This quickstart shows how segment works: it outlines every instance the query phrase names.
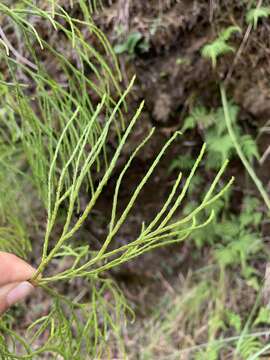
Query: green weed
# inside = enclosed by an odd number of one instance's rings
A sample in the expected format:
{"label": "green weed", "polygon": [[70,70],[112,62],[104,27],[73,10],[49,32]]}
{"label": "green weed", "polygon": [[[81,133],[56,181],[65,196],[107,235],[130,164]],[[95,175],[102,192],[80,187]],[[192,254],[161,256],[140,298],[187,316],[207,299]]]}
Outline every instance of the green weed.
{"label": "green weed", "polygon": [[217,63],[217,59],[221,56],[231,52],[235,51],[234,47],[233,47],[227,43],[233,34],[241,32],[240,28],[236,26],[230,26],[220,33],[216,39],[211,43],[204,46],[201,51],[203,57],[210,59],[212,62],[212,66],[215,70]]}
{"label": "green weed", "polygon": [[[127,120],[127,97],[132,88],[135,78],[123,93],[120,86],[121,73],[113,50],[102,32],[93,24],[89,11],[79,2],[85,19],[81,20],[71,18],[64,8],[53,2],[53,11],[43,11],[31,2],[23,1],[24,6],[10,7],[0,3],[0,11],[9,25],[15,27],[20,40],[25,45],[26,53],[21,57],[2,36],[5,45],[1,52],[1,58],[9,72],[1,77],[1,142],[4,152],[1,156],[1,167],[3,174],[10,173],[11,181],[6,177],[1,178],[1,187],[6,193],[0,208],[4,218],[0,241],[1,250],[10,250],[11,244],[15,244],[13,250],[27,258],[31,252],[31,244],[27,237],[27,224],[20,225],[21,212],[18,207],[19,216],[6,205],[13,195],[23,194],[27,189],[25,182],[29,181],[29,187],[35,200],[46,213],[46,222],[38,268],[31,282],[42,289],[52,298],[49,310],[30,325],[24,338],[13,330],[13,321],[9,314],[0,321],[0,354],[3,359],[34,359],[41,356],[84,359],[86,354],[91,358],[110,358],[108,338],[124,358],[126,356],[121,334],[127,313],[132,313],[118,288],[106,275],[109,270],[158,247],[184,241],[192,232],[208,225],[214,219],[214,210],[201,223],[197,220],[202,212],[219,200],[232,184],[233,179],[219,188],[220,181],[227,165],[225,161],[199,205],[180,219],[175,215],[185,198],[205,151],[203,146],[186,179],[180,188],[182,174],[179,173],[168,197],[161,209],[156,212],[149,223],[142,222],[140,234],[134,234],[133,240],[124,245],[117,242],[117,235],[128,217],[141,191],[154,172],[169,146],[178,139],[180,133],[176,132],[164,145],[139,183],[135,185],[125,208],[120,213],[118,203],[123,180],[134,159],[155,132],[153,128],[130,155],[116,181],[106,237],[97,250],[90,244],[83,244],[77,241],[85,222],[92,214],[96,204],[115,170],[124,147],[143,109],[143,101],[132,117]],[[76,54],[77,65],[40,35],[32,22],[32,18],[37,18],[53,29],[62,33],[71,51]],[[75,282],[79,278],[89,290],[80,302],[80,297],[64,296],[52,287],[63,282],[67,285]],[[40,54],[49,54],[55,63],[55,68],[63,75],[61,84],[46,67],[46,62],[40,61]],[[85,38],[80,25],[85,26],[102,48],[99,52]],[[69,259],[69,266],[57,272],[51,264]],[[116,143],[114,150],[108,150],[109,136],[114,136]],[[80,201],[82,194],[87,194],[87,203],[83,207]]]}
{"label": "green weed", "polygon": [[135,54],[136,49],[137,49],[144,52],[148,51],[149,47],[149,45],[140,32],[131,32],[127,37],[125,41],[119,44],[115,45],[114,50],[116,54],[121,54],[126,53],[130,55],[130,56],[134,56]]}
{"label": "green weed", "polygon": [[257,29],[257,26],[260,19],[267,18],[270,16],[270,7],[264,6],[265,7],[261,6],[263,7],[249,9],[246,15],[246,20],[248,24],[252,24],[255,30]]}
{"label": "green weed", "polygon": [[[191,130],[192,129],[197,128],[203,133],[204,139],[208,146],[209,153],[207,157],[207,161],[206,166],[209,168],[217,168],[227,158],[231,159],[236,153],[235,146],[227,129],[223,108],[221,107],[216,110],[213,109],[209,110],[201,106],[196,106],[185,120],[181,131]],[[234,124],[236,141],[241,146],[242,150],[250,162],[253,158],[258,159],[259,157],[257,146],[255,142],[250,135],[244,134],[237,122],[237,117],[239,110],[237,106],[231,103],[228,103],[228,111],[230,115],[231,122]]]}

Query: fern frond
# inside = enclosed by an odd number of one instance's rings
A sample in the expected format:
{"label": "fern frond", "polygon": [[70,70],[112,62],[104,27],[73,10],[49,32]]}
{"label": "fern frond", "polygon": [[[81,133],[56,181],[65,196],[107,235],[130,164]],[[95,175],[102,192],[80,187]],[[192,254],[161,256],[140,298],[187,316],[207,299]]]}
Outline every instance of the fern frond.
{"label": "fern frond", "polygon": [[219,38],[225,41],[229,40],[233,34],[237,33],[241,33],[242,31],[240,27],[236,26],[229,26],[229,27],[225,29],[225,30],[220,33]]}
{"label": "fern frond", "polygon": [[266,18],[270,16],[270,7],[268,6],[262,6],[262,7],[250,9],[247,13],[246,16],[246,20],[248,24],[252,24],[255,30],[257,29],[258,21],[263,18]]}
{"label": "fern frond", "polygon": [[213,68],[216,68],[217,62],[218,57],[219,57],[228,53],[233,52],[235,51],[234,47],[231,46],[227,44],[227,42],[233,34],[237,32],[241,32],[240,28],[235,26],[231,26],[226,29],[222,32],[219,35],[216,40],[209,44],[207,44],[203,47],[201,52],[203,57],[208,58],[212,61],[212,64]]}
{"label": "fern frond", "polygon": [[249,337],[244,339],[243,339],[240,345],[239,349],[239,353],[243,358],[244,359],[248,359],[253,355],[262,349],[263,346],[259,339],[255,337]]}
{"label": "fern frond", "polygon": [[242,325],[242,321],[240,315],[232,311],[228,310],[226,310],[226,315],[229,325],[235,329],[238,333],[241,331]]}
{"label": "fern frond", "polygon": [[233,52],[235,51],[234,47],[231,46],[227,44],[222,40],[220,40],[218,39],[212,43],[204,46],[202,53],[203,57],[211,59],[213,68],[216,68],[217,62],[217,58],[228,53]]}
{"label": "fern frond", "polygon": [[240,145],[242,148],[243,152],[249,161],[250,161],[254,158],[256,158],[258,161],[260,157],[259,155],[258,148],[256,143],[250,135],[242,135],[239,140],[240,144]]}
{"label": "fern frond", "polygon": [[220,163],[231,157],[231,154],[234,148],[233,144],[229,135],[217,136],[216,132],[214,131],[209,131],[206,135],[206,141],[209,147],[209,151],[213,153],[216,153],[220,159]]}
{"label": "fern frond", "polygon": [[195,128],[197,125],[201,128],[206,129],[212,125],[215,121],[215,119],[214,114],[210,111],[209,111],[203,106],[196,106],[193,110],[192,108],[191,114],[184,120],[184,124],[181,130],[181,132],[183,132],[187,130]]}

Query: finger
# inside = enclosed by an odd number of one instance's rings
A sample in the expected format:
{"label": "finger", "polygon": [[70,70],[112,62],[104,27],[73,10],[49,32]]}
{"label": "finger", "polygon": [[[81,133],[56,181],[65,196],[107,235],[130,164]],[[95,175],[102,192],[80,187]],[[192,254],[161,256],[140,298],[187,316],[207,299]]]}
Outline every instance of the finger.
{"label": "finger", "polygon": [[20,282],[31,279],[35,272],[35,269],[33,268],[23,260],[12,254],[3,252],[0,252],[0,286],[7,284],[16,282]]}
{"label": "finger", "polygon": [[1,314],[6,311],[9,307],[20,301],[24,300],[26,297],[30,295],[34,288],[29,282],[21,282],[17,283],[14,283],[5,285],[0,288],[0,314]]}
{"label": "finger", "polygon": [[7,301],[7,297],[8,293],[14,289],[18,284],[19,283],[14,283],[12,284],[8,284],[1,287],[0,288],[0,314],[1,314],[5,311],[6,311],[9,306]]}

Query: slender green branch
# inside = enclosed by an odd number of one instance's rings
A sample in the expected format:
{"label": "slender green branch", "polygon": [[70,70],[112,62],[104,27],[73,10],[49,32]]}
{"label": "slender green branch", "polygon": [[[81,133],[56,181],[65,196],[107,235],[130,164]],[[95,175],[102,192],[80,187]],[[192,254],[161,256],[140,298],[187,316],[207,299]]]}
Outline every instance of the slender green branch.
{"label": "slender green branch", "polygon": [[234,145],[238,155],[250,176],[255,184],[263,199],[269,211],[270,211],[270,200],[269,196],[265,190],[262,183],[256,174],[246,158],[238,142],[232,126],[228,105],[225,89],[222,85],[220,88],[223,107],[224,111],[225,119],[229,134]]}

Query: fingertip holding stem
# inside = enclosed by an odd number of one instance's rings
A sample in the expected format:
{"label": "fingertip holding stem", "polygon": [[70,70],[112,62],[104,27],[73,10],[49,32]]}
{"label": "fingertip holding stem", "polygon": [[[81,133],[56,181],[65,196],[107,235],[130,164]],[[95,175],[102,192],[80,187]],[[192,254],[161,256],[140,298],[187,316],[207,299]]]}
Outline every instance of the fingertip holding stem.
{"label": "fingertip holding stem", "polygon": [[35,273],[33,277],[29,280],[28,280],[29,282],[34,288],[39,287],[40,282],[42,279],[42,274],[39,274]]}

